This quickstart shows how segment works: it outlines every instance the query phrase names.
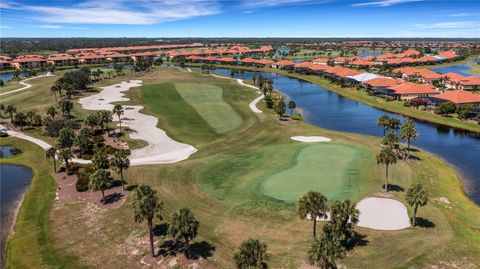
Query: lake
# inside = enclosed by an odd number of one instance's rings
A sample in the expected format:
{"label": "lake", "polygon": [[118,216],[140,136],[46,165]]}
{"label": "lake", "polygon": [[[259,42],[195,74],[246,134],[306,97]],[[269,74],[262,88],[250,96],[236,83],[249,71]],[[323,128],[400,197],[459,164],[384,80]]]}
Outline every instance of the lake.
{"label": "lake", "polygon": [[0,243],[2,254],[2,259],[6,240],[15,221],[15,213],[21,200],[31,181],[33,173],[29,168],[23,166],[7,164],[0,164],[0,211],[1,239]]}
{"label": "lake", "polygon": [[[273,80],[275,88],[297,103],[297,107],[303,111],[304,119],[307,123],[323,128],[379,137],[383,135],[383,130],[375,124],[377,119],[384,114],[404,121],[406,117],[374,108],[357,101],[346,98],[325,89],[312,83],[281,75],[262,72],[245,72],[235,76],[244,79],[251,80],[254,74],[260,74]],[[423,149],[435,154],[454,166],[460,174],[464,181],[465,191],[471,199],[480,205],[480,133],[470,132],[418,120],[414,120],[419,134],[418,140],[412,142],[413,146]],[[230,71],[226,69],[218,69],[213,72],[219,75],[230,76]]]}
{"label": "lake", "polygon": [[[469,70],[473,70],[475,68],[470,67],[468,64],[457,64],[459,65],[443,66],[445,67],[432,68],[431,70],[441,74],[450,73],[456,73],[465,76],[476,76],[480,77],[480,75],[478,74],[473,74],[468,72]],[[474,63],[474,61],[473,61],[469,63]]]}

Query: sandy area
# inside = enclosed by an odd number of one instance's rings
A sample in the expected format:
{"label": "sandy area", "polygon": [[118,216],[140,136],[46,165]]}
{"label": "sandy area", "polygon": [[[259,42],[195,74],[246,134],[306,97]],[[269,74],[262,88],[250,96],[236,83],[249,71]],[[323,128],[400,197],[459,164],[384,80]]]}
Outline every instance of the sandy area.
{"label": "sandy area", "polygon": [[[187,159],[198,150],[190,145],[177,142],[172,139],[162,130],[156,127],[158,120],[156,117],[144,114],[139,112],[144,106],[134,106],[126,105],[124,108],[124,113],[122,122],[123,126],[129,127],[133,132],[129,135],[133,139],[145,140],[149,145],[140,149],[132,150],[130,161],[131,165],[155,164],[166,163],[173,163]],[[142,81],[138,80],[123,82],[110,86],[104,87],[100,93],[80,99],[79,102],[85,110],[112,110],[114,105],[110,103],[117,102],[128,101],[128,98],[123,97],[123,92],[133,87],[137,87],[142,85]]]}
{"label": "sandy area", "polygon": [[291,140],[302,142],[312,143],[313,142],[329,142],[333,140],[331,139],[326,137],[318,136],[294,136],[290,138],[292,139]]}
{"label": "sandy area", "polygon": [[3,93],[0,94],[0,96],[1,96],[17,92],[22,91],[31,87],[32,87],[32,85],[25,82],[27,81],[38,78],[45,77],[53,76],[53,75],[49,73],[45,75],[42,75],[25,79],[19,82],[19,84],[25,86],[18,89],[10,91]]}
{"label": "sandy area", "polygon": [[357,204],[357,208],[360,212],[358,226],[379,230],[401,230],[410,227],[410,222],[407,210],[404,204],[396,200],[384,198],[369,197],[362,200]]}

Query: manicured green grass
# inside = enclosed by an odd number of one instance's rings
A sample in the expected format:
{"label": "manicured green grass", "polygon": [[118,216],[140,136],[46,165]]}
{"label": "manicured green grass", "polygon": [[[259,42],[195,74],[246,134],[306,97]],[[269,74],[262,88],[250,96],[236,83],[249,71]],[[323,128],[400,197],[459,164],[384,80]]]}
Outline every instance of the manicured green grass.
{"label": "manicured green grass", "polygon": [[74,257],[68,257],[60,250],[54,247],[56,243],[51,232],[51,223],[49,217],[49,213],[52,207],[55,195],[56,183],[50,174],[52,171],[52,166],[50,162],[46,160],[44,151],[39,147],[29,142],[13,138],[1,138],[0,145],[12,145],[21,149],[23,154],[10,158],[4,159],[0,159],[1,164],[7,163],[10,164],[23,165],[31,168],[34,174],[30,186],[25,194],[23,202],[17,218],[14,235],[8,243],[7,248],[6,268],[10,269],[23,268],[84,268],[77,263],[78,260]]}
{"label": "manicured green grass", "polygon": [[473,74],[480,74],[480,65],[477,63],[473,63],[468,65],[474,69],[471,70],[466,71]]}
{"label": "manicured green grass", "polygon": [[233,109],[229,104],[223,101],[223,89],[215,85],[197,84],[176,83],[175,88],[182,98],[195,109],[200,116],[219,134],[225,133],[233,130],[239,127],[242,123],[242,119]]}
{"label": "manicured green grass", "polygon": [[[297,202],[300,197],[310,190],[318,191],[322,193],[330,200],[339,200],[352,199],[352,193],[359,193],[366,194],[361,191],[365,185],[366,178],[359,177],[360,172],[358,160],[362,158],[360,150],[349,145],[333,143],[328,144],[325,143],[321,144],[310,145],[297,152],[290,161],[291,165],[288,169],[280,171],[264,179],[259,187],[260,192],[270,197],[287,202]],[[371,160],[372,156],[365,150],[365,157]]]}

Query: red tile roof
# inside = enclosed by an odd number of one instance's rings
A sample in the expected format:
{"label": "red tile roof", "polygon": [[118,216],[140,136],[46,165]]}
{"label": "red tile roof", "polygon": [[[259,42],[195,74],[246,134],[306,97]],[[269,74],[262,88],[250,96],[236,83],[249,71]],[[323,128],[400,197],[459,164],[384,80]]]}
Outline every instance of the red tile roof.
{"label": "red tile roof", "polygon": [[398,94],[437,94],[439,93],[434,86],[433,86],[429,84],[419,84],[410,82],[406,82],[400,85],[387,87],[390,89],[394,91]]}
{"label": "red tile roof", "polygon": [[480,103],[480,94],[476,94],[469,91],[461,90],[453,90],[455,91],[451,91],[440,94],[434,97],[441,99],[449,101],[457,104],[476,103]]}
{"label": "red tile roof", "polygon": [[294,66],[295,64],[295,62],[288,60],[283,60],[276,62],[275,65],[280,66]]}
{"label": "red tile roof", "polygon": [[328,63],[329,59],[325,58],[317,58],[311,61],[314,63],[317,63],[315,62],[322,63],[326,63],[324,64]]}
{"label": "red tile roof", "polygon": [[395,73],[400,73],[405,74],[409,76],[413,75],[417,75],[427,79],[439,79],[443,77],[444,75],[435,72],[428,69],[423,68],[407,67],[403,67],[401,68],[397,68],[392,71]]}
{"label": "red tile roof", "polygon": [[404,83],[404,81],[400,79],[395,79],[387,77],[378,77],[364,82],[364,83],[373,87],[389,87],[399,85]]}

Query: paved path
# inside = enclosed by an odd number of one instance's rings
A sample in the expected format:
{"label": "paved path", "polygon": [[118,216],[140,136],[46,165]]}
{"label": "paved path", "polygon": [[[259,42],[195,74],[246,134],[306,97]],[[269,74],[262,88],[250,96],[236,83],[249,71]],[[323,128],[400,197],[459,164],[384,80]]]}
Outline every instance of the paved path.
{"label": "paved path", "polygon": [[22,85],[25,86],[18,89],[10,91],[3,93],[0,94],[0,96],[1,96],[17,92],[22,91],[31,87],[33,86],[25,81],[27,81],[38,78],[45,77],[49,77],[46,75],[42,75],[38,76],[25,79],[18,83]]}
{"label": "paved path", "polygon": [[[262,94],[251,102],[249,105],[250,109],[255,113],[263,113],[263,111],[262,111],[256,107],[257,103],[264,98],[264,95]],[[259,93],[260,93],[260,91],[258,87],[244,83],[245,82],[241,79],[236,79],[237,83],[241,84],[240,85],[254,89]],[[231,79],[229,78],[224,76],[220,76],[215,74],[210,74],[213,76],[220,78],[227,79]]]}

